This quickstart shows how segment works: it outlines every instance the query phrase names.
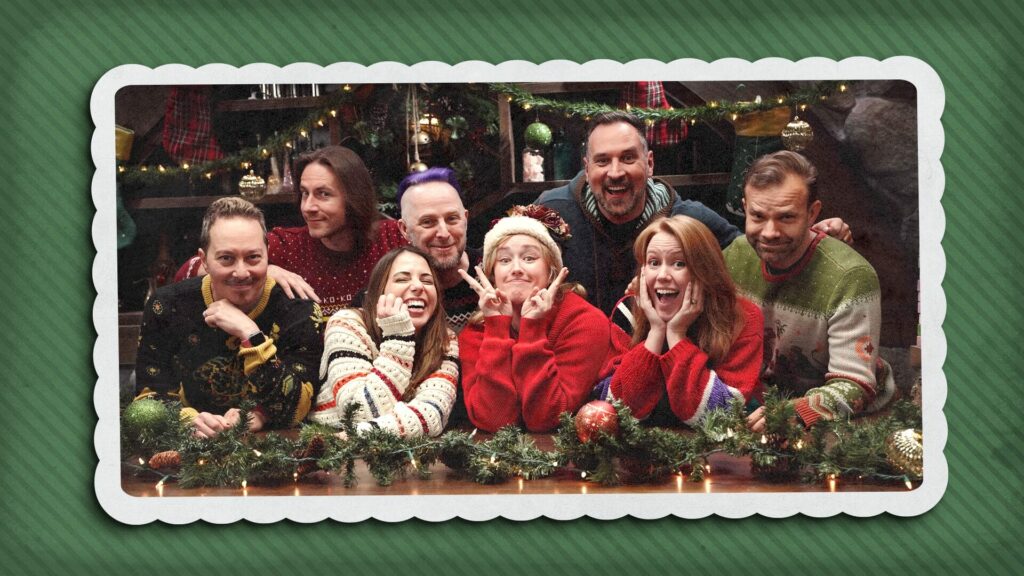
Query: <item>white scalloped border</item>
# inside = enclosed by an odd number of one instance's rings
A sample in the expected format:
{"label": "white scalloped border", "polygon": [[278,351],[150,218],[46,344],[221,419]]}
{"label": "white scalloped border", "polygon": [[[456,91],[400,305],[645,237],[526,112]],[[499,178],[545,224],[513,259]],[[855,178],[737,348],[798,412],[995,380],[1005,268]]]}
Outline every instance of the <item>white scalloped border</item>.
{"label": "white scalloped border", "polygon": [[[199,520],[226,524],[243,519],[264,524],[285,519],[310,523],[328,518],[351,523],[370,518],[392,522],[415,518],[437,522],[457,517],[478,522],[498,517],[524,521],[542,516],[562,521],[582,516],[609,520],[627,515],[650,520],[670,515],[695,519],[713,514],[734,519],[749,516],[788,517],[797,513],[824,518],[842,513],[865,518],[886,512],[901,516],[921,515],[939,502],[948,484],[948,468],[944,453],[948,430],[943,408],[948,387],[942,370],[947,345],[942,326],[947,304],[941,284],[947,263],[940,243],[946,223],[940,200],[946,180],[940,160],[945,136],[940,120],[945,101],[944,87],[936,71],[919,59],[901,56],[880,61],[862,56],[845,59],[808,58],[795,62],[774,57],[751,62],[732,58],[709,62],[689,58],[667,62],[645,59],[625,63],[609,60],[595,60],[580,64],[565,59],[545,62],[508,61],[495,65],[473,60],[452,65],[434,61],[408,65],[388,61],[367,66],[349,62],[323,66],[298,62],[282,67],[259,62],[241,67],[215,63],[197,68],[174,64],[152,68],[127,64],[110,70],[95,84],[90,103],[95,128],[91,148],[95,171],[91,190],[96,211],[92,237],[97,251],[92,273],[97,295],[92,313],[97,336],[93,358],[98,377],[93,399],[98,421],[93,438],[98,460],[94,490],[103,509],[117,521],[140,525],[158,520],[178,525]],[[919,488],[905,492],[646,494],[513,495],[475,496],[347,496],[147,498],[130,497],[121,490],[118,421],[118,348],[115,227],[114,94],[125,85],[166,84],[529,82],[647,80],[652,78],[685,81],[825,80],[907,80],[916,86],[918,95],[921,304],[923,409],[925,480]]]}

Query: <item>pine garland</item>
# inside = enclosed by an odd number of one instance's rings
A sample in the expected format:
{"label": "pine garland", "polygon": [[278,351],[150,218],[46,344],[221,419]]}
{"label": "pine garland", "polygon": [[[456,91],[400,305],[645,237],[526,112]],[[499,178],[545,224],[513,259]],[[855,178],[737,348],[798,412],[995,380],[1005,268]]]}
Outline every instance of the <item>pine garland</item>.
{"label": "pine garland", "polygon": [[[554,451],[541,451],[527,434],[512,426],[503,428],[486,441],[474,441],[475,432],[450,431],[437,438],[404,439],[382,429],[358,435],[352,422],[357,406],[348,406],[343,421],[344,439],[336,429],[314,424],[304,426],[295,441],[273,433],[253,434],[238,426],[210,439],[195,438],[185,422],[142,444],[123,439],[123,455],[147,455],[168,450],[177,451],[181,468],[175,472],[139,457],[140,465],[125,462],[139,473],[157,474],[162,481],[175,480],[184,488],[211,486],[276,485],[291,480],[322,482],[325,474],[339,473],[346,488],[357,484],[356,461],[363,461],[376,482],[383,487],[411,474],[425,479],[438,461],[459,476],[481,484],[501,483],[518,476],[526,480],[548,476],[560,470],[573,471],[589,481],[606,485],[657,482],[674,473],[687,473],[692,482],[705,479],[710,455],[721,452],[735,456],[750,456],[755,475],[764,480],[819,482],[830,477],[905,483],[921,479],[900,471],[886,458],[885,441],[894,431],[920,427],[920,408],[906,401],[899,401],[886,416],[873,420],[822,422],[807,433],[794,414],[791,403],[771,389],[765,394],[766,431],[755,434],[746,428],[744,406],[735,400],[728,409],[712,411],[691,434],[643,426],[620,401],[614,402],[619,417],[619,433],[613,437],[603,432],[589,442],[580,442],[572,416],[564,412],[554,439]],[[243,423],[252,406],[241,407]],[[165,453],[159,461],[174,457]]]}

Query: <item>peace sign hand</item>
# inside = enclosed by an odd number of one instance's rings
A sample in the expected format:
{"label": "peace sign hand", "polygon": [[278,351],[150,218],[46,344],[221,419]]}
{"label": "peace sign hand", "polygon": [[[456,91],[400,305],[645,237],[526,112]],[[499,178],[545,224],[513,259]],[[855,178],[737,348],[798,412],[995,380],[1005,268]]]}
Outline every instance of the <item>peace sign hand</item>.
{"label": "peace sign hand", "polygon": [[479,265],[475,267],[479,281],[460,268],[458,272],[479,297],[478,306],[485,317],[503,315],[512,316],[512,305],[508,297],[500,290],[495,289],[485,275],[482,269]]}
{"label": "peace sign hand", "polygon": [[536,288],[531,292],[531,296],[523,303],[520,316],[524,318],[539,319],[543,318],[552,307],[559,287],[568,275],[568,269],[563,267],[555,278],[547,288]]}

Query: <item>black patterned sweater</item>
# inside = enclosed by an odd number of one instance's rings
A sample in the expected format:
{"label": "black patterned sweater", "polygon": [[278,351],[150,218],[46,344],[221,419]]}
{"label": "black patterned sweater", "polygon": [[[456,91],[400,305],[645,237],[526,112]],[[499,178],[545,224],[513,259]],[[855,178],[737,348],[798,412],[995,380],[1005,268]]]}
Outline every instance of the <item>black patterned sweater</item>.
{"label": "black patterned sweater", "polygon": [[319,389],[317,369],[322,354],[321,313],[319,306],[310,300],[289,299],[269,277],[259,303],[248,315],[266,336],[266,342],[254,347],[241,347],[239,338],[205,324],[202,313],[213,301],[209,275],[162,287],[147,301],[143,316],[136,365],[136,392],[140,395],[154,393],[160,398],[181,400],[183,417],[194,417],[197,412],[223,413],[239,405],[243,399],[251,399],[266,418],[268,429],[295,426],[306,416]]}

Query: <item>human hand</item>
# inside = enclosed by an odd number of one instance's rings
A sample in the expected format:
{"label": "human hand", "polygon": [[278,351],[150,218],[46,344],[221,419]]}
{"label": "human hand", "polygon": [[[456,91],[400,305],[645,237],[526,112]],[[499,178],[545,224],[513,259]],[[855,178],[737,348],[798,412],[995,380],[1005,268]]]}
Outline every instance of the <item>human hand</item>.
{"label": "human hand", "polygon": [[[248,412],[248,431],[255,432],[262,430],[266,422],[266,418],[260,411],[253,410]],[[237,408],[230,408],[224,415],[224,419],[232,426],[236,426],[240,422],[241,414],[241,410]]]}
{"label": "human hand", "polygon": [[825,232],[826,234],[851,245],[853,244],[853,238],[851,228],[840,218],[836,217],[823,220],[813,225],[810,230]]}
{"label": "human hand", "polygon": [[487,278],[480,266],[476,266],[477,279],[472,278],[465,270],[459,269],[459,273],[479,297],[478,306],[484,316],[512,315],[512,305],[508,297],[500,290],[495,289]]}
{"label": "human hand", "polygon": [[748,415],[746,419],[746,425],[749,430],[755,433],[763,433],[766,429],[766,420],[764,414],[765,409],[762,405]]}
{"label": "human hand", "polygon": [[213,302],[203,313],[204,320],[207,325],[221,330],[240,339],[244,339],[259,331],[258,325],[246,314],[227,300],[222,299]]}
{"label": "human hand", "polygon": [[699,281],[694,278],[688,283],[683,295],[683,300],[678,311],[666,324],[668,342],[670,349],[679,340],[685,337],[687,330],[703,311],[704,297],[703,287]]}
{"label": "human hand", "polygon": [[200,438],[212,438],[224,431],[232,427],[237,421],[237,415],[234,423],[228,421],[225,416],[214,414],[207,412],[200,412],[193,420],[192,424],[194,429],[193,435]]}
{"label": "human hand", "polygon": [[542,319],[552,307],[560,286],[568,274],[568,269],[564,266],[555,277],[555,278],[547,288],[534,288],[529,298],[523,303],[521,311],[521,318]]}
{"label": "human hand", "polygon": [[289,298],[297,298],[308,299],[320,303],[320,299],[313,289],[302,276],[275,265],[269,265],[266,274],[275,280]]}
{"label": "human hand", "polygon": [[404,312],[408,314],[407,306],[403,302],[401,298],[390,294],[381,294],[378,299],[377,308],[377,319],[383,319],[398,315]]}
{"label": "human hand", "polygon": [[637,297],[639,305],[647,319],[651,330],[659,330],[664,332],[666,323],[660,316],[654,306],[645,278],[645,273],[641,270],[638,280],[634,280],[631,285],[635,284],[639,286],[637,290]]}

